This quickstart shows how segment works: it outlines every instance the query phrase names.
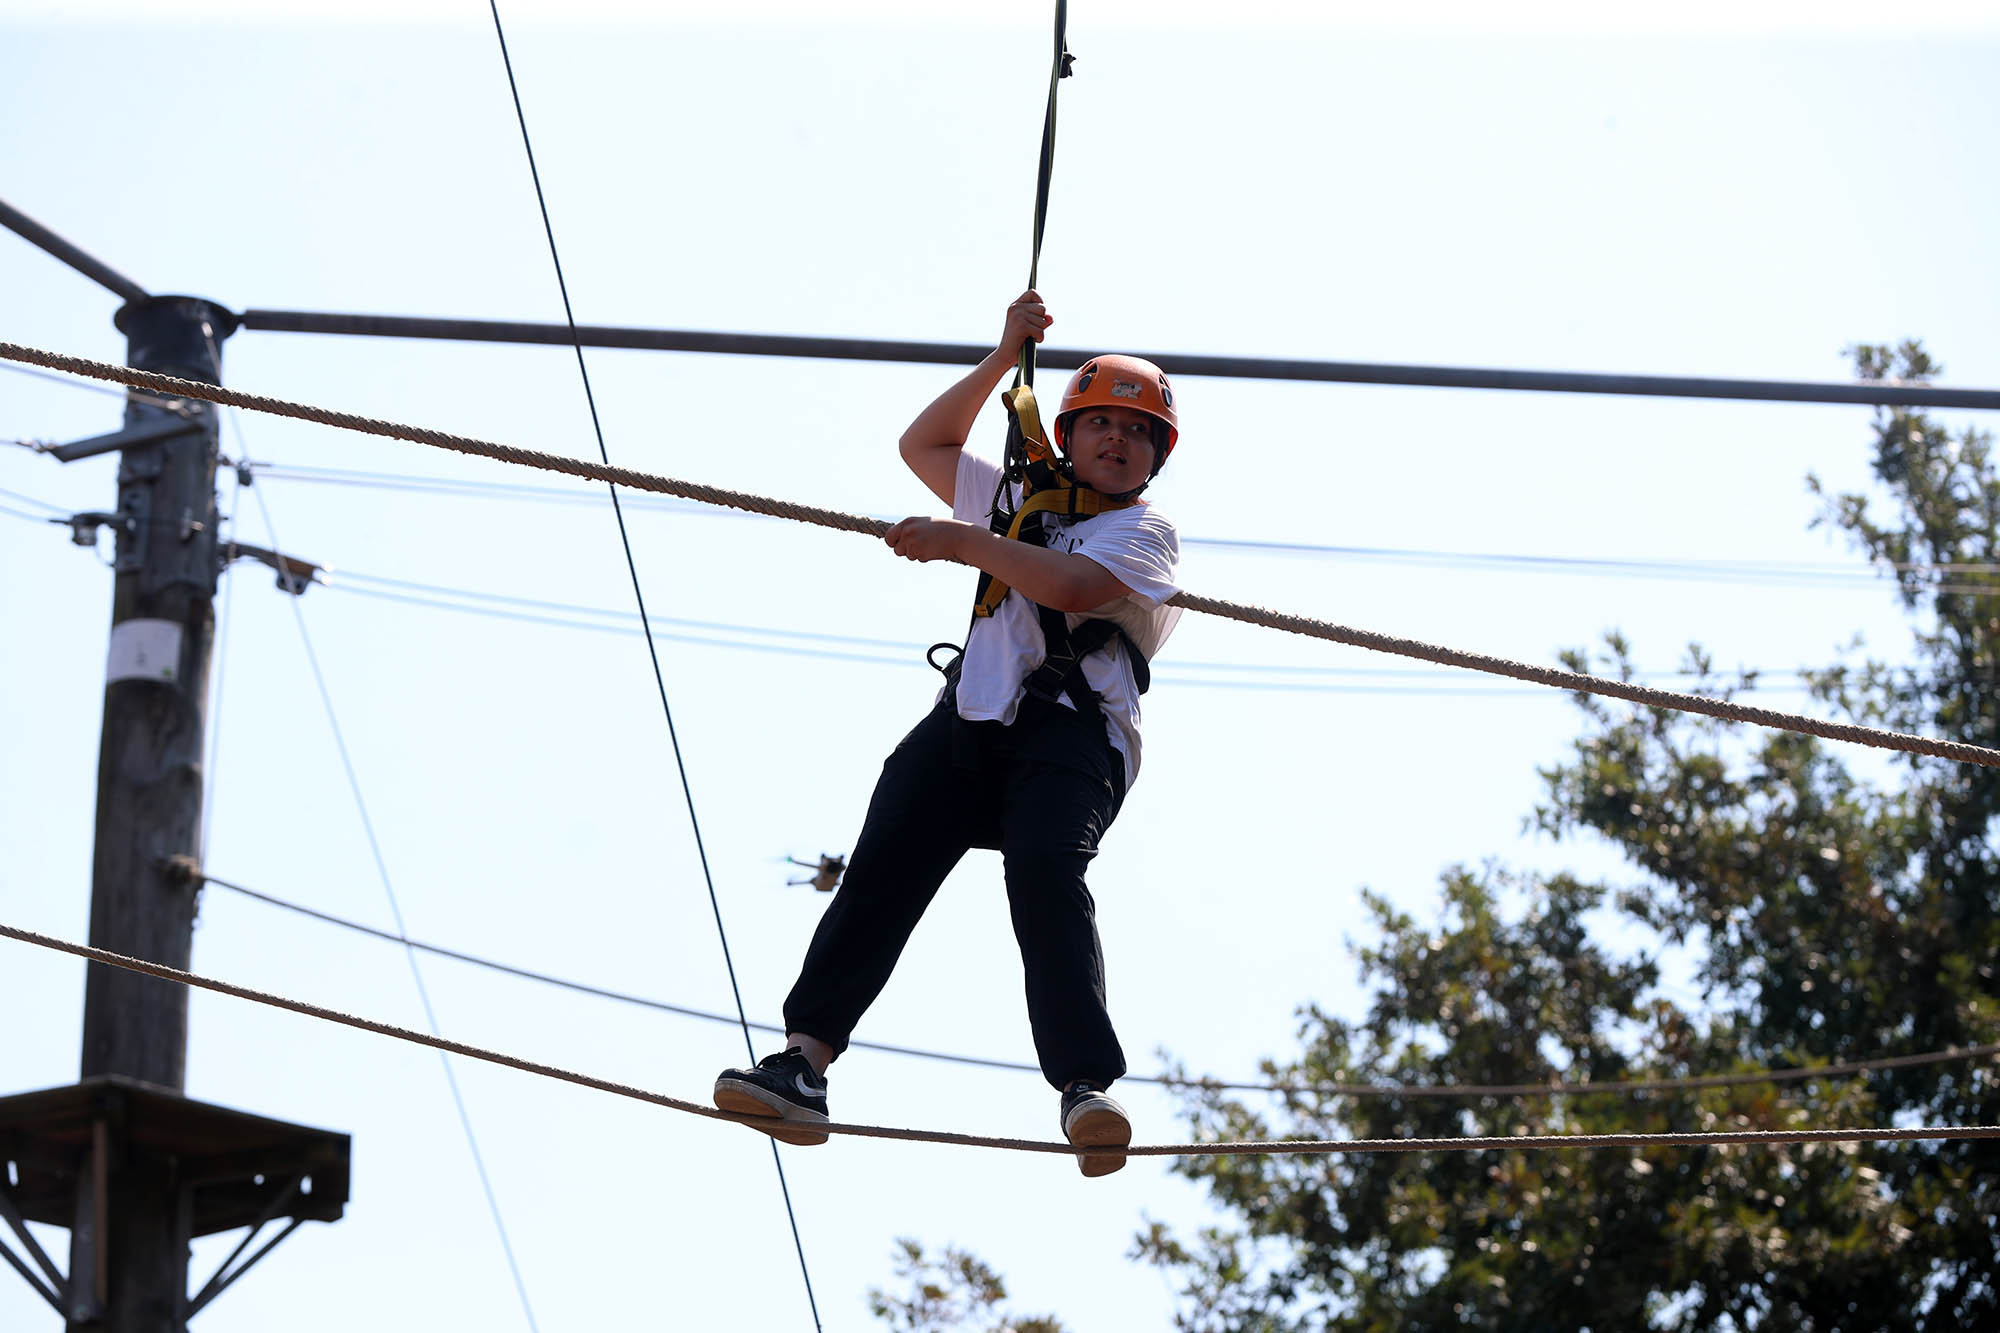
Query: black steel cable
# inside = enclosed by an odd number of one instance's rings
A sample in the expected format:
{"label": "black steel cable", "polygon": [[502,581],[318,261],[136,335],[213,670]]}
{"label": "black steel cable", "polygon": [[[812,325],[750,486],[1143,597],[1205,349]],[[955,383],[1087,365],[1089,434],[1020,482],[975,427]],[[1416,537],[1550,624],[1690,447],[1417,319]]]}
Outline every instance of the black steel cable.
{"label": "black steel cable", "polygon": [[[685,763],[645,605],[642,586],[615,484],[609,487],[619,534],[669,735],[696,846],[749,1059],[755,1062],[756,1051],[741,993]],[[575,336],[576,322],[526,118],[507,43],[497,0],[488,1],[568,326],[572,331],[572,345],[602,463],[611,465],[580,339]],[[776,1139],[771,1139],[771,1151],[815,1329],[823,1329],[800,1232]]]}
{"label": "black steel cable", "polygon": [[38,222],[0,200],[0,224],[130,303],[151,298],[146,289]]}
{"label": "black steel cable", "polygon": [[[1945,387],[1910,381],[1824,382],[1355,362],[1194,354],[1132,347],[1130,353],[1169,369],[1174,376],[1472,389],[1478,390],[1989,410],[2000,410],[2000,389]],[[545,323],[250,309],[241,314],[241,327],[248,330],[552,345],[570,345],[712,354],[972,366],[993,352],[991,344],[871,339],[600,326],[568,327]],[[1036,358],[1043,368],[1077,369],[1098,353],[1038,344]]]}
{"label": "black steel cable", "polygon": [[[1662,1078],[1493,1085],[1433,1085],[1317,1084],[1237,1081],[1167,1075],[1123,1075],[1120,1081],[1168,1087],[1304,1095],[1382,1098],[1476,1099],[1500,1097],[1604,1096],[1693,1090],[1761,1083],[1779,1084],[1848,1077],[1882,1070],[1991,1058],[2000,1054],[2000,1042],[1981,1045],[1829,1065]],[[736,1024],[730,1016],[580,982],[424,942],[256,890],[202,871],[198,877],[205,883],[317,921],[480,968],[580,994],[705,1021]],[[855,1039],[849,1047],[941,1062],[1040,1076],[1038,1064]],[[784,1028],[773,1024],[751,1023],[758,1030],[782,1035]]]}

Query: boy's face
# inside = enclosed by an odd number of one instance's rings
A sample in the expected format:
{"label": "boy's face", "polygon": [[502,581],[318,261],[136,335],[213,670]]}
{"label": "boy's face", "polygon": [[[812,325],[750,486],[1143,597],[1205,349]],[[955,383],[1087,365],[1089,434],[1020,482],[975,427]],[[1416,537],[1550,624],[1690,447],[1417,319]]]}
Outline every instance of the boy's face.
{"label": "boy's face", "polygon": [[1164,437],[1165,427],[1150,415],[1122,405],[1084,408],[1066,430],[1068,451],[1077,481],[1101,492],[1115,495],[1138,488],[1151,478],[1158,441]]}

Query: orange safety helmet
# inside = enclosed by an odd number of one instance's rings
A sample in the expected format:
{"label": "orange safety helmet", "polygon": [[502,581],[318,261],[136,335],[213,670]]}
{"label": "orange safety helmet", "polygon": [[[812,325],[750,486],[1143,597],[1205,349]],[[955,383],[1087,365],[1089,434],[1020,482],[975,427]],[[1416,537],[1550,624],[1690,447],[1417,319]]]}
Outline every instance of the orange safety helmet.
{"label": "orange safety helmet", "polygon": [[1067,449],[1067,426],[1072,412],[1095,406],[1123,406],[1145,413],[1161,422],[1168,433],[1155,461],[1155,472],[1163,465],[1178,439],[1178,425],[1174,396],[1168,377],[1152,362],[1129,355],[1102,355],[1087,361],[1068,382],[1053,423],[1054,439],[1059,448]]}

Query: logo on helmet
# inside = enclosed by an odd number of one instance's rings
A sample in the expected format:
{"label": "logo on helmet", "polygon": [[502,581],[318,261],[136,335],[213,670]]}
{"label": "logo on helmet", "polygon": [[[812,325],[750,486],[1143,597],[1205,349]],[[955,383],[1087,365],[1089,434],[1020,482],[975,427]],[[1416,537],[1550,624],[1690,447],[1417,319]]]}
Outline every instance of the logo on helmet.
{"label": "logo on helmet", "polygon": [[1111,392],[1114,397],[1126,399],[1140,399],[1142,392],[1142,386],[1136,382],[1121,380],[1113,381]]}

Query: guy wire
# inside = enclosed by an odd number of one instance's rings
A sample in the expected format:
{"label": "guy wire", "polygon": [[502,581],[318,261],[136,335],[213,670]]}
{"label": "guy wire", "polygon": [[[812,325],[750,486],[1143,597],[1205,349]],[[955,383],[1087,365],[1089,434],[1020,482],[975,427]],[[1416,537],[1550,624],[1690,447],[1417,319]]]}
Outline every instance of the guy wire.
{"label": "guy wire", "polygon": [[[609,489],[619,534],[675,761],[749,1059],[754,1063],[756,1052],[701,831],[690,782],[644,600],[643,590],[616,485]],[[610,467],[609,455],[580,339],[575,336],[576,322],[526,118],[506,39],[497,0],[488,0],[567,323],[572,332],[572,346],[602,463]],[[823,1330],[797,1220],[776,1139],[771,1140],[771,1151],[815,1328]]]}
{"label": "guy wire", "polygon": [[[407,930],[389,871],[330,692],[297,597],[292,596],[291,609],[371,854],[400,935],[407,936]],[[531,1333],[538,1333],[539,1327],[497,1195],[466,1102],[448,1053],[440,1049],[440,1061],[516,1292]],[[414,947],[406,943],[405,953],[427,1023],[433,1036],[442,1036],[435,1011]],[[262,490],[252,488],[273,549],[283,548]],[[239,423],[237,431],[240,448],[243,442]]]}

